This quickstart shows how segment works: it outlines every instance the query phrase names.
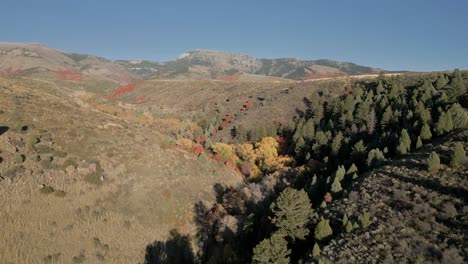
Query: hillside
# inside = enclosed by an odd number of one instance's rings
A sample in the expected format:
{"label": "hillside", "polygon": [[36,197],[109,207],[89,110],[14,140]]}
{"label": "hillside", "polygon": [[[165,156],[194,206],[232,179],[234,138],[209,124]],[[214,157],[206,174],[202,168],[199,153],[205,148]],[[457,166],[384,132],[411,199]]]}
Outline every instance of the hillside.
{"label": "hillside", "polygon": [[0,72],[9,75],[27,76],[31,77],[64,80],[81,81],[85,79],[89,79],[106,80],[121,83],[128,83],[135,77],[124,67],[106,59],[90,55],[85,55],[65,52],[50,48],[44,45],[38,44],[12,43],[0,43]]}
{"label": "hillside", "polygon": [[0,194],[1,218],[0,255],[3,263],[74,263],[87,262],[132,263],[143,262],[146,245],[157,239],[164,239],[174,227],[185,234],[193,231],[192,216],[193,202],[201,200],[210,204],[215,200],[214,192],[210,187],[216,183],[235,184],[242,179],[233,169],[218,165],[215,161],[200,161],[189,151],[177,148],[174,139],[163,135],[150,127],[148,123],[138,118],[122,118],[107,114],[92,104],[84,101],[90,94],[77,88],[58,85],[52,82],[0,76]]}
{"label": "hillside", "polygon": [[[443,164],[450,164],[450,158],[455,142],[464,142],[464,148],[468,149],[468,130],[455,132],[431,144],[425,145],[418,151],[395,160],[362,176],[361,181],[344,196],[346,198],[330,203],[325,213],[335,230],[334,235],[328,246],[324,247],[319,258],[325,263],[347,263],[365,259],[369,262],[402,263],[413,260],[429,263],[465,263],[463,259],[467,257],[466,246],[467,240],[465,236],[468,225],[468,209],[467,205],[468,193],[468,163],[464,163],[461,168],[455,169],[444,165],[436,172],[427,172],[427,159],[432,151],[439,153]],[[364,229],[360,228],[347,232],[342,219],[345,214],[351,223],[359,223],[358,216],[367,211],[371,216],[370,226]]]}

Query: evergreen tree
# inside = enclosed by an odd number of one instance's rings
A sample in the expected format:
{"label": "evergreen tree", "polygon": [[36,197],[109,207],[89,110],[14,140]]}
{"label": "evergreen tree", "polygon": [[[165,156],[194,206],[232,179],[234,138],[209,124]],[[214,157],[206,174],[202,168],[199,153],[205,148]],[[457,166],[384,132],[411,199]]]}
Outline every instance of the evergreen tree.
{"label": "evergreen tree", "polygon": [[332,154],[336,156],[336,154],[337,156],[341,147],[341,144],[343,139],[343,135],[341,131],[339,131],[334,138],[331,146],[332,150]]}
{"label": "evergreen tree", "polygon": [[383,115],[381,119],[381,126],[384,128],[394,119],[393,114],[393,112],[391,106],[388,106],[383,114]]}
{"label": "evergreen tree", "polygon": [[353,223],[352,225],[351,221],[348,221],[345,227],[345,229],[347,233],[351,233],[353,230]]}
{"label": "evergreen tree", "polygon": [[361,225],[363,228],[367,228],[370,224],[371,223],[370,220],[370,214],[367,212],[364,213],[359,216],[360,223],[361,221]]}
{"label": "evergreen tree", "polygon": [[421,140],[422,140],[426,141],[431,139],[432,137],[432,132],[431,134],[430,128],[428,124],[424,124],[421,130],[420,135]]}
{"label": "evergreen tree", "polygon": [[265,239],[256,246],[253,251],[252,263],[259,264],[269,264],[273,263],[282,264],[290,264],[290,257],[291,250],[289,250],[287,246],[287,242],[284,237],[278,234],[273,234],[270,239]]}
{"label": "evergreen tree", "polygon": [[313,247],[312,254],[313,257],[316,257],[320,255],[321,254],[321,250],[318,244],[316,242]]}
{"label": "evergreen tree", "polygon": [[428,171],[433,172],[438,170],[440,166],[440,159],[436,152],[432,151],[428,159],[427,160],[427,165]]}
{"label": "evergreen tree", "polygon": [[353,162],[346,173],[348,175],[352,174],[359,171],[358,170],[358,169],[354,163]]}
{"label": "evergreen tree", "polygon": [[[454,103],[447,112],[447,118],[451,117],[453,124],[453,129],[463,128],[467,128],[468,126],[468,116],[461,105],[457,103]],[[450,124],[446,124],[447,127]]]}
{"label": "evergreen tree", "polygon": [[465,152],[464,147],[462,142],[457,142],[455,145],[453,152],[451,156],[450,165],[451,167],[455,168],[459,167],[465,158],[466,153]]}
{"label": "evergreen tree", "polygon": [[459,69],[455,69],[452,75],[453,76],[450,82],[449,90],[449,94],[452,99],[455,100],[466,93],[466,88],[463,82],[463,79],[461,73]]}
{"label": "evergreen tree", "polygon": [[346,225],[348,222],[349,221],[347,213],[346,212],[343,216],[342,221],[342,225],[345,226],[346,226]]}
{"label": "evergreen tree", "polygon": [[418,149],[422,147],[423,145],[422,141],[420,136],[418,136],[416,144],[416,149]]}
{"label": "evergreen tree", "polygon": [[329,220],[325,219],[322,216],[316,227],[315,232],[315,239],[320,241],[332,235],[333,231],[329,224]]}
{"label": "evergreen tree", "polygon": [[373,149],[369,152],[367,162],[367,164],[369,167],[378,166],[384,161],[385,161],[385,157],[382,151],[381,151],[377,148],[378,149]]}
{"label": "evergreen tree", "polygon": [[340,182],[338,178],[335,177],[335,178],[331,186],[331,192],[333,193],[337,193],[342,191],[342,187]]}
{"label": "evergreen tree", "polygon": [[271,222],[279,229],[277,233],[294,238],[303,239],[309,234],[309,230],[306,226],[310,221],[313,215],[313,211],[311,203],[308,196],[304,190],[299,191],[292,188],[286,188],[279,196],[275,202],[271,206],[272,211],[274,216]]}
{"label": "evergreen tree", "polygon": [[336,178],[341,182],[343,180],[346,173],[345,169],[343,165],[340,165],[335,173],[335,178]]}
{"label": "evergreen tree", "polygon": [[302,128],[301,133],[302,137],[307,141],[309,142],[313,140],[315,135],[315,131],[314,122],[312,118],[308,119]]}
{"label": "evergreen tree", "polygon": [[400,154],[404,154],[408,153],[409,150],[410,152],[411,146],[411,140],[409,135],[406,129],[402,129],[399,141],[399,147],[398,145],[397,150]]}

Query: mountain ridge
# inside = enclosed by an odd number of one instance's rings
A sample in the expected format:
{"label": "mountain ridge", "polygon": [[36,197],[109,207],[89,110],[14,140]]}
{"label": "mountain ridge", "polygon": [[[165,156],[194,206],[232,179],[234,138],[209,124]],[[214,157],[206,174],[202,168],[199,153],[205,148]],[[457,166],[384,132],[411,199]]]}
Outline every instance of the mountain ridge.
{"label": "mountain ridge", "polygon": [[280,78],[296,80],[314,79],[316,78],[378,73],[385,70],[377,68],[363,66],[350,62],[344,62],[326,59],[312,60],[303,60],[295,58],[258,58],[242,53],[229,52],[216,50],[200,49],[191,50],[183,53],[175,60],[160,62],[148,60],[113,60],[90,54],[83,54],[55,49],[39,43],[18,43],[6,42],[0,44],[0,71],[7,74],[40,75],[58,75],[62,78],[76,80],[87,77],[101,79],[121,83],[127,83],[136,79],[166,78],[187,79],[221,79],[234,75],[234,80],[242,75],[255,75],[265,78]]}

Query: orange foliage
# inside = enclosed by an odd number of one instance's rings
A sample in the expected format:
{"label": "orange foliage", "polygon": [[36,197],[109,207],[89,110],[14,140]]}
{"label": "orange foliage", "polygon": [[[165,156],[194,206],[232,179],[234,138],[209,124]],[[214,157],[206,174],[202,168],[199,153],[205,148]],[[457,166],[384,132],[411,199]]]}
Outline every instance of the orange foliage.
{"label": "orange foliage", "polygon": [[231,116],[227,114],[228,115],[225,115],[224,119],[226,122],[230,122],[232,119],[232,117]]}
{"label": "orange foliage", "polygon": [[201,155],[200,154],[205,152],[205,151],[202,145],[200,144],[195,144],[194,149],[193,147],[194,151],[194,154],[197,156]]}
{"label": "orange foliage", "polygon": [[227,126],[227,124],[228,123],[224,122],[220,125],[219,130],[224,130]]}
{"label": "orange foliage", "polygon": [[214,157],[216,161],[218,164],[223,164],[223,162],[221,156],[222,155],[217,154],[216,153]]}
{"label": "orange foliage", "polygon": [[197,143],[202,144],[205,142],[206,142],[206,135],[202,134],[204,135],[199,136],[196,140]]}
{"label": "orange foliage", "polygon": [[324,197],[324,201],[328,203],[330,203],[332,200],[332,195],[328,192],[327,192]]}
{"label": "orange foliage", "polygon": [[216,128],[214,128],[211,134],[212,136],[216,136],[217,134],[218,129]]}

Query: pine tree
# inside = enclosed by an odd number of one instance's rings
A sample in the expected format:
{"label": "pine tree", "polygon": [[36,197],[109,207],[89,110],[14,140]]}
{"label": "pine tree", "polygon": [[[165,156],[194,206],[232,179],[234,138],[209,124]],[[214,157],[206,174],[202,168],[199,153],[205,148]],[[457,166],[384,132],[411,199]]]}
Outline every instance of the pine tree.
{"label": "pine tree", "polygon": [[343,140],[343,135],[341,131],[339,131],[334,138],[331,147],[333,156],[334,155],[338,155],[340,148],[341,148],[341,144]]}
{"label": "pine tree", "polygon": [[465,152],[464,147],[462,142],[457,142],[455,145],[453,152],[451,156],[450,165],[451,167],[455,168],[459,167],[465,158],[466,153]]}
{"label": "pine tree", "polygon": [[358,177],[357,173],[354,173],[352,177],[353,181],[354,180],[358,179]]}
{"label": "pine tree", "polygon": [[408,153],[409,150],[410,152],[411,146],[411,140],[409,135],[406,129],[402,129],[399,141],[399,147],[398,145],[397,150],[400,154],[404,154]]}
{"label": "pine tree", "polygon": [[[457,103],[454,103],[447,112],[447,118],[451,117],[452,121],[453,128],[449,130],[455,129],[462,128],[467,128],[468,126],[468,116],[461,105]],[[449,124],[446,125],[449,126]]]}
{"label": "pine tree", "polygon": [[432,151],[430,155],[426,162],[427,162],[427,167],[430,172],[436,171],[439,169],[440,165],[440,159],[436,152]]}
{"label": "pine tree", "polygon": [[378,149],[373,149],[369,152],[367,161],[367,165],[370,167],[376,166],[380,165],[384,160],[385,162],[385,157],[382,151],[381,151],[377,148]]}
{"label": "pine tree", "polygon": [[289,250],[287,246],[287,242],[284,237],[278,234],[273,234],[270,239],[265,239],[256,246],[253,251],[252,263],[259,264],[272,264],[270,263],[286,264],[290,263],[290,256],[291,250]]}
{"label": "pine tree", "polygon": [[361,221],[361,225],[364,229],[365,228],[369,226],[371,222],[370,221],[370,216],[368,212],[366,212],[362,214],[359,217],[360,223]]}
{"label": "pine tree", "polygon": [[432,132],[431,134],[430,128],[428,124],[424,124],[421,130],[420,135],[421,140],[422,140],[426,141],[431,139],[432,137]]}
{"label": "pine tree", "polygon": [[351,164],[353,165],[351,165],[346,173],[348,175],[352,174],[359,171],[358,170],[358,169],[354,163]]}
{"label": "pine tree", "polygon": [[335,178],[339,178],[337,179],[341,182],[343,180],[346,173],[345,169],[343,165],[340,165],[335,173]]}
{"label": "pine tree", "polygon": [[347,233],[351,233],[353,230],[353,223],[352,225],[351,221],[348,221],[346,225],[345,229]]}
{"label": "pine tree", "polygon": [[278,233],[293,238],[303,239],[309,234],[309,230],[306,226],[310,221],[313,215],[313,211],[311,203],[308,196],[304,190],[299,191],[292,188],[286,188],[279,196],[275,202],[270,206],[274,215],[272,222],[278,229]]}
{"label": "pine tree", "polygon": [[329,220],[325,219],[322,216],[316,227],[315,232],[315,239],[320,241],[332,235],[333,231],[329,224]]}
{"label": "pine tree", "polygon": [[342,225],[345,226],[346,226],[346,225],[348,222],[348,215],[345,213],[342,219]]}
{"label": "pine tree", "polygon": [[335,178],[331,186],[331,192],[334,193],[334,194],[342,191],[342,187],[340,182],[338,178],[335,177]]}
{"label": "pine tree", "polygon": [[316,242],[313,247],[312,254],[313,257],[316,257],[320,255],[321,254],[321,250],[318,244]]}
{"label": "pine tree", "polygon": [[459,69],[455,69],[452,75],[453,76],[450,82],[449,90],[450,96],[453,100],[455,100],[466,93],[466,88],[463,82],[463,79],[461,73]]}
{"label": "pine tree", "polygon": [[421,148],[423,144],[422,143],[421,137],[419,136],[418,136],[416,144],[416,149],[417,149]]}

